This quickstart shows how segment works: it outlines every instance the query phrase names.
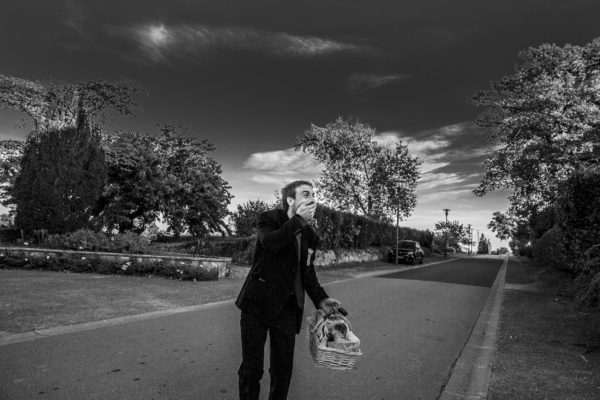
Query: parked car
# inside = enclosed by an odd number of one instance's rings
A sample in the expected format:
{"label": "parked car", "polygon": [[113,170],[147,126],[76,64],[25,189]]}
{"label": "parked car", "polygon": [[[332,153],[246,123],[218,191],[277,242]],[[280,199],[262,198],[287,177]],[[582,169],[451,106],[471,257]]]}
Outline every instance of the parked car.
{"label": "parked car", "polygon": [[[398,262],[404,262],[409,263],[414,265],[418,262],[419,264],[423,264],[424,252],[421,248],[419,243],[415,241],[407,240],[401,240],[398,244]],[[396,249],[394,245],[390,250],[388,254],[388,262],[395,263]]]}

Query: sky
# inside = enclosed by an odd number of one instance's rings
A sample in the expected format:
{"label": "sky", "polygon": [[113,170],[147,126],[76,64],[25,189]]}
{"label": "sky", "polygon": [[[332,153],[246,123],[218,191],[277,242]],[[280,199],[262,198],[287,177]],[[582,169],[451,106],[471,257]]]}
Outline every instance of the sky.
{"label": "sky", "polygon": [[[157,123],[172,122],[192,127],[193,135],[217,146],[211,156],[221,164],[232,195],[231,209],[248,200],[274,201],[274,192],[293,179],[318,179],[320,168],[304,153],[294,151],[294,143],[312,124],[323,126],[340,116],[358,119],[377,130],[377,142],[390,144],[400,140],[422,161],[416,209],[401,225],[419,229],[433,229],[435,222],[444,220],[444,208],[450,209],[449,220],[457,220],[492,239],[494,249],[503,244],[486,228],[494,211],[508,209],[507,191],[492,192],[481,198],[472,194],[482,178],[482,163],[490,145],[486,132],[473,122],[482,110],[467,102],[477,91],[490,89],[490,83],[514,72],[520,51],[546,43],[583,45],[600,36],[600,2],[596,0],[434,0],[402,1],[309,0],[299,1],[229,0],[111,1],[72,0],[2,1],[0,17],[0,74],[35,80],[135,79],[149,94],[136,98],[142,109],[133,117],[116,117],[107,128],[157,133]],[[24,139],[29,131],[15,126],[24,115],[8,110],[0,110],[0,139]]]}

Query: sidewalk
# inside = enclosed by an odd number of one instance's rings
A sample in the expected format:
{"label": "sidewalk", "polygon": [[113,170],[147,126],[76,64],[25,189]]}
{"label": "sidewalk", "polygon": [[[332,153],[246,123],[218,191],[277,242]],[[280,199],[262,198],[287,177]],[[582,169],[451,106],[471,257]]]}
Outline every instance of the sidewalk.
{"label": "sidewalk", "polygon": [[600,316],[575,309],[573,302],[568,298],[560,282],[565,280],[557,273],[536,268],[531,260],[518,257],[511,257],[508,265],[500,317],[500,325],[488,395],[488,400],[553,400],[600,399]]}

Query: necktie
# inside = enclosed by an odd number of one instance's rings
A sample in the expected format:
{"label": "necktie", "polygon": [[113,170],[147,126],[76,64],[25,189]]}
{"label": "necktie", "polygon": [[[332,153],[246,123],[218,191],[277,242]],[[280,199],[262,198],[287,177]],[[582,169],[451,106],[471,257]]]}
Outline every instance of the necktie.
{"label": "necktie", "polygon": [[304,302],[304,291],[302,286],[301,275],[301,234],[297,234],[296,237],[298,252],[298,260],[294,284],[294,290],[299,308],[303,308]]}

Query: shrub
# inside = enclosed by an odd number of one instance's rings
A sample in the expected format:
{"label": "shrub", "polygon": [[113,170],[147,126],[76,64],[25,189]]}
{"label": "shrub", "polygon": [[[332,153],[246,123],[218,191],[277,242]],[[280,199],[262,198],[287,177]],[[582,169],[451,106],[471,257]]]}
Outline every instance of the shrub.
{"label": "shrub", "polygon": [[113,260],[105,260],[98,257],[88,257],[76,258],[63,255],[48,258],[28,257],[24,254],[6,254],[1,256],[0,268],[9,269],[39,270],[54,271],[66,271],[78,273],[91,273],[148,276],[152,275],[181,280],[218,280],[218,273],[216,269],[209,270],[203,269],[190,269],[169,265],[165,265],[161,262],[153,261],[138,262],[134,260],[125,262]]}
{"label": "shrub", "polygon": [[557,221],[566,241],[567,251],[582,255],[587,249],[599,244],[600,234],[600,173],[594,172],[583,172],[574,175],[562,185],[556,207]]}
{"label": "shrub", "polygon": [[110,245],[108,246],[108,250],[113,252],[130,253],[136,253],[141,254],[145,252],[147,248],[150,243],[148,239],[142,236],[130,231],[123,233],[112,236],[110,241]]}
{"label": "shrub", "polygon": [[17,241],[20,237],[20,231],[16,229],[7,228],[5,229],[0,229],[0,243],[13,243]]}
{"label": "shrub", "polygon": [[95,232],[89,229],[81,229],[71,233],[55,235],[49,235],[44,243],[49,247],[62,249],[94,251],[104,250],[109,247],[109,240],[107,236],[100,232]]}
{"label": "shrub", "polygon": [[596,272],[583,273],[578,276],[575,281],[577,292],[575,300],[578,305],[586,307],[600,309],[600,272],[598,269],[600,263],[600,259],[595,259]]}
{"label": "shrub", "polygon": [[564,239],[559,228],[555,226],[542,235],[542,237],[534,242],[533,251],[536,259],[541,265],[559,269],[569,269],[569,257],[567,257],[564,243]]}
{"label": "shrub", "polygon": [[49,235],[43,244],[45,247],[72,250],[101,251],[123,253],[135,253],[140,254],[146,252],[150,241],[146,238],[131,231],[115,235],[110,238],[105,234],[101,232],[97,232],[87,229],[81,229],[71,233],[55,235]]}

